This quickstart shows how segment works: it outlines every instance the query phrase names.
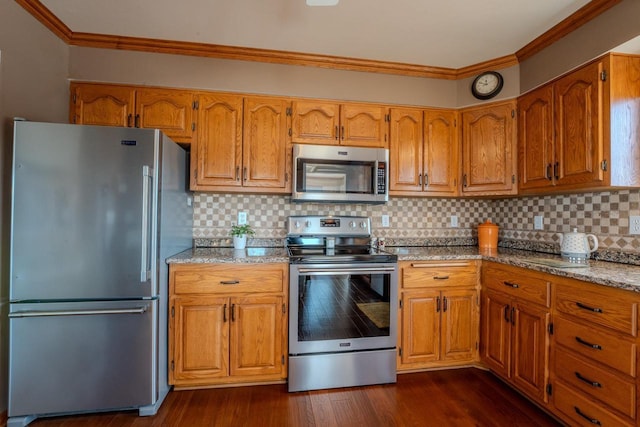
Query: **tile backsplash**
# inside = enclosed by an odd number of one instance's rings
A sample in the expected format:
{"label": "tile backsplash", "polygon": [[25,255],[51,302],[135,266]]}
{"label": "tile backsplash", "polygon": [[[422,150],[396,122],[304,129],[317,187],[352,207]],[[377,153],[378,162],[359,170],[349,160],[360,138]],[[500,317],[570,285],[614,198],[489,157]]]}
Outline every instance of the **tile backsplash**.
{"label": "tile backsplash", "polygon": [[[334,214],[371,216],[374,236],[402,239],[415,238],[464,238],[476,236],[476,226],[488,218],[500,226],[500,238],[546,244],[557,245],[559,240],[556,233],[568,232],[576,226],[580,231],[594,234],[598,237],[601,248],[634,252],[640,252],[640,236],[629,236],[629,215],[640,215],[640,190],[621,190],[621,191],[499,199],[450,199],[393,197],[386,205],[292,203],[289,196],[229,194],[196,193],[194,199],[194,225],[193,236],[197,239],[216,239],[229,237],[229,229],[236,221],[238,211],[248,212],[248,221],[256,230],[256,238],[279,239],[285,237],[285,219],[291,215],[325,215]],[[542,215],[544,219],[544,230],[534,230],[533,223],[535,215]],[[382,228],[382,214],[390,215],[390,227]],[[458,227],[450,227],[451,215],[458,216]]]}

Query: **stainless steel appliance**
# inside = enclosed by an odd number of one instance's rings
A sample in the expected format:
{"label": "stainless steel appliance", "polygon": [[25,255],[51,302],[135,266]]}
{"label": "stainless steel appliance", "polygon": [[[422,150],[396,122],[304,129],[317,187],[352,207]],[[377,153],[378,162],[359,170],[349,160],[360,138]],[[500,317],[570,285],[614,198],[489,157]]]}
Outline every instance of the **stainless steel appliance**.
{"label": "stainless steel appliance", "polygon": [[365,217],[315,216],[293,216],[288,218],[287,246],[290,258],[289,366],[288,391],[295,391],[396,382],[397,309],[398,303],[397,256],[377,249],[370,244],[370,219]]}
{"label": "stainless steel appliance", "polygon": [[40,416],[122,409],[138,409],[141,416],[155,414],[167,393],[167,326],[168,270],[164,259],[192,245],[192,209],[186,181],[186,152],[158,130],[86,126],[16,121],[14,128],[10,249],[10,276],[8,426],[23,426]]}
{"label": "stainless steel appliance", "polygon": [[292,201],[314,201],[368,203],[380,204],[388,201],[388,175],[389,153],[387,149],[381,148],[363,148],[355,147],[294,144],[293,149],[293,182]]}

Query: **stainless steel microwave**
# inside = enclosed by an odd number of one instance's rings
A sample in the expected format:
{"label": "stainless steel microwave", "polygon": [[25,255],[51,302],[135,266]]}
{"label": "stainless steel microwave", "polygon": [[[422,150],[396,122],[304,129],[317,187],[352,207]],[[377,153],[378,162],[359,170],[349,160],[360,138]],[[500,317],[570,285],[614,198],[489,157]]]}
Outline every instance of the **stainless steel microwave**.
{"label": "stainless steel microwave", "polygon": [[383,204],[388,201],[388,178],[389,150],[382,148],[370,148],[293,144],[293,182],[292,201],[311,201]]}

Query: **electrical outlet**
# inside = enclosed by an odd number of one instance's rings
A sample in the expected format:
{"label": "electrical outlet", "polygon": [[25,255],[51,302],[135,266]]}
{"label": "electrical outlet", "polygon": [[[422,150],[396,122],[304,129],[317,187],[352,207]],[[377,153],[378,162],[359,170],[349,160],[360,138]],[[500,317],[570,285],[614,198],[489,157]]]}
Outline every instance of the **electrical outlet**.
{"label": "electrical outlet", "polygon": [[539,215],[541,216],[534,216],[534,229],[537,230],[543,230],[543,216]]}
{"label": "electrical outlet", "polygon": [[454,228],[457,227],[458,227],[458,219],[457,215],[452,215],[450,218],[450,227]]}
{"label": "electrical outlet", "polygon": [[239,212],[238,215],[238,225],[245,225],[247,222],[247,213],[245,212]]}
{"label": "electrical outlet", "polygon": [[640,234],[640,216],[630,216],[629,219],[629,234],[636,235]]}
{"label": "electrical outlet", "polygon": [[388,227],[390,226],[389,219],[389,215],[382,215],[382,227]]}

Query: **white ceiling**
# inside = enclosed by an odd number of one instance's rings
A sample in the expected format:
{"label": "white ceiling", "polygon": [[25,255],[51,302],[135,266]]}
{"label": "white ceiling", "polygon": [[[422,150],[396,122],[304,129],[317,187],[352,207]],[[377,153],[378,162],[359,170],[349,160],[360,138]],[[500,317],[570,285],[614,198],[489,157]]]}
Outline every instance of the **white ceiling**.
{"label": "white ceiling", "polygon": [[456,69],[512,54],[590,1],[582,0],[340,0],[336,7],[310,7],[302,0],[42,0],[40,1],[74,32],[84,32],[279,50],[398,62]]}

